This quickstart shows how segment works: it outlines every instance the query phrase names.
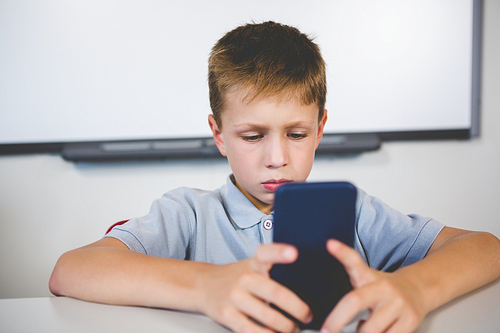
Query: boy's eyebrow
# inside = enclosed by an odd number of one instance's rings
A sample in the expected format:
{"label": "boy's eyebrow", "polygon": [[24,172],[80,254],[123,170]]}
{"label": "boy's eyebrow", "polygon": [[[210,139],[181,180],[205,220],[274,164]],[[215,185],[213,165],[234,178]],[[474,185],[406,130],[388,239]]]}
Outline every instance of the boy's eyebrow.
{"label": "boy's eyebrow", "polygon": [[242,123],[238,124],[235,124],[234,127],[238,129],[251,129],[260,130],[264,130],[269,128],[269,126],[264,125],[260,124],[246,123]]}
{"label": "boy's eyebrow", "polygon": [[[265,130],[269,129],[270,126],[265,124],[247,123],[241,123],[239,124],[235,124],[234,127],[238,129],[246,129],[261,130]],[[288,129],[300,127],[313,127],[315,123],[313,120],[312,122],[306,121],[298,121],[287,124],[285,128]]]}
{"label": "boy's eyebrow", "polygon": [[286,126],[287,129],[299,127],[312,127],[315,125],[316,121],[311,121],[313,122],[307,121],[299,121],[291,123]]}

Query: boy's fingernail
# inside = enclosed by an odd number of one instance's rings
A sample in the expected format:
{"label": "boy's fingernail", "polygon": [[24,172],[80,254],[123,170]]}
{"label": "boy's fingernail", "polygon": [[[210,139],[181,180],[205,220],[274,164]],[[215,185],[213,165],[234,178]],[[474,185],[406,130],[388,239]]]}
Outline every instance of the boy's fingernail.
{"label": "boy's fingernail", "polygon": [[329,330],[325,329],[327,328],[322,328],[320,331],[320,333],[330,333]]}
{"label": "boy's fingernail", "polygon": [[287,248],[283,251],[283,255],[285,259],[293,259],[295,255],[295,251],[291,248]]}
{"label": "boy's fingernail", "polygon": [[329,242],[329,246],[334,249],[336,249],[340,246],[339,241],[334,239],[331,239],[327,242]]}

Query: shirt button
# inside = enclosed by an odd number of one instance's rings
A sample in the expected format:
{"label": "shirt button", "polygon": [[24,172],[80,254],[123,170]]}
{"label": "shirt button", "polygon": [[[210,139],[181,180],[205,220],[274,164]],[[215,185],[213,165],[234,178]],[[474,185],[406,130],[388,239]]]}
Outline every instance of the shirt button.
{"label": "shirt button", "polygon": [[273,222],[270,220],[265,220],[263,224],[264,228],[264,229],[269,230],[271,230],[273,226]]}

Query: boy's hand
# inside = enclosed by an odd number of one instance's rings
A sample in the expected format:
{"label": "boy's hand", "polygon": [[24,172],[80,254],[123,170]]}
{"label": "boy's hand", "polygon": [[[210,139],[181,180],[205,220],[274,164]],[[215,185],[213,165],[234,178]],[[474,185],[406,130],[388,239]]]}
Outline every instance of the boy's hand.
{"label": "boy's hand", "polygon": [[396,273],[386,273],[374,270],[367,266],[361,257],[355,250],[336,240],[328,240],[327,246],[328,251],[338,260],[342,263],[348,274],[352,285],[354,289],[345,295],[334,308],[323,324],[322,333],[338,333],[361,311],[368,309],[371,313],[368,319],[358,326],[359,332],[412,332],[419,326],[427,313],[421,305],[421,299],[418,288],[407,279]]}
{"label": "boy's hand", "polygon": [[[273,308],[269,304],[274,304],[296,318],[308,323],[312,318],[309,306],[291,291],[273,280],[269,276],[269,272],[274,263],[293,263],[297,258],[299,252],[292,246],[274,243],[260,246],[257,250],[253,258],[227,265],[218,266],[208,272],[208,278],[204,280],[203,292],[204,296],[201,301],[201,310],[216,321],[236,332],[268,332],[272,331],[287,332],[295,331],[297,327],[294,322]],[[261,323],[263,327],[254,321]]]}

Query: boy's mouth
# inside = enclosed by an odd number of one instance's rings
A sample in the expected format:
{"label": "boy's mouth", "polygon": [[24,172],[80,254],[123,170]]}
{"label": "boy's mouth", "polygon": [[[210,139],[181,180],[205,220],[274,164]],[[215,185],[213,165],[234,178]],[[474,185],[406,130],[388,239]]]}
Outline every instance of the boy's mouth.
{"label": "boy's mouth", "polygon": [[285,184],[293,182],[291,180],[283,179],[276,180],[274,179],[270,179],[272,180],[268,180],[262,183],[262,185],[266,190],[274,192],[281,186]]}

